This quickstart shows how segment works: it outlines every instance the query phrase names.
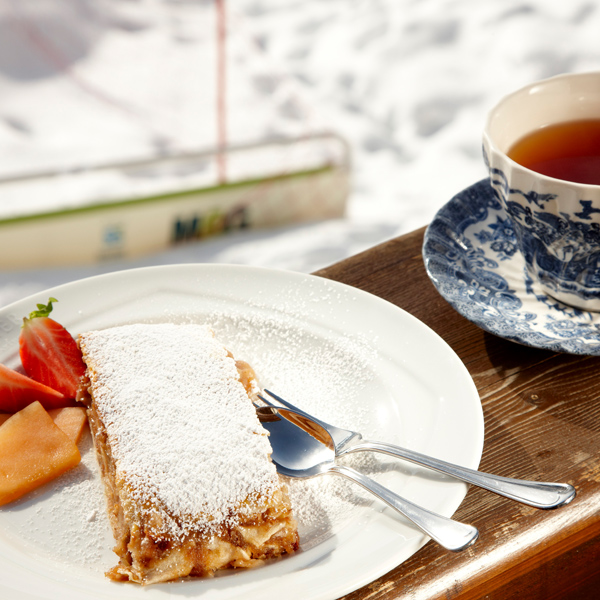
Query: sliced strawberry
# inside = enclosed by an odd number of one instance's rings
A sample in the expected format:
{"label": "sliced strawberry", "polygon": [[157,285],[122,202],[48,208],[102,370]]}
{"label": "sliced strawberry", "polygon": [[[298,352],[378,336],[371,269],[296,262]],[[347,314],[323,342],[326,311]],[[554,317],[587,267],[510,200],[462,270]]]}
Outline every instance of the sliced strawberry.
{"label": "sliced strawberry", "polygon": [[48,316],[52,310],[52,303],[58,301],[50,297],[48,305],[38,304],[38,310],[31,313],[24,321],[19,340],[21,362],[28,376],[37,381],[58,391],[68,398],[75,398],[81,378],[86,368],[82,358],[81,352],[73,338],[65,328]]}
{"label": "sliced strawberry", "polygon": [[39,401],[45,409],[59,408],[73,405],[73,401],[63,395],[59,392],[1,364],[0,365],[0,411],[13,413],[18,411],[35,401]]}

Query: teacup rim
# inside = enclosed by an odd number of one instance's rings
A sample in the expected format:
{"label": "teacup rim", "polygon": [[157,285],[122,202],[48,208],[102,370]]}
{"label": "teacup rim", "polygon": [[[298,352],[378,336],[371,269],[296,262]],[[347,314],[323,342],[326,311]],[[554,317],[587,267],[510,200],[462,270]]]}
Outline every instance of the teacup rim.
{"label": "teacup rim", "polygon": [[[568,79],[581,79],[591,77],[597,77],[600,85],[600,70],[592,70],[588,71],[563,73],[531,82],[499,98],[495,103],[488,111],[486,117],[482,135],[484,142],[484,148],[494,152],[510,165],[511,169],[516,169],[535,177],[541,181],[545,181],[557,185],[565,185],[572,189],[582,190],[589,189],[596,191],[600,190],[600,184],[587,184],[551,177],[532,170],[511,159],[506,152],[500,149],[498,145],[493,139],[490,133],[490,127],[492,119],[499,107],[518,95],[521,95],[538,86]],[[575,121],[579,119],[571,119]]]}
{"label": "teacup rim", "polygon": [[485,131],[483,135],[484,141],[488,141],[488,149],[484,142],[484,150],[489,150],[487,158],[488,164],[490,160],[489,154],[493,152],[502,157],[502,160],[513,170],[520,171],[540,181],[540,183],[548,183],[557,186],[564,186],[581,193],[585,196],[585,190],[593,190],[596,194],[600,193],[600,184],[587,184],[551,177],[528,168],[515,161],[497,147]]}

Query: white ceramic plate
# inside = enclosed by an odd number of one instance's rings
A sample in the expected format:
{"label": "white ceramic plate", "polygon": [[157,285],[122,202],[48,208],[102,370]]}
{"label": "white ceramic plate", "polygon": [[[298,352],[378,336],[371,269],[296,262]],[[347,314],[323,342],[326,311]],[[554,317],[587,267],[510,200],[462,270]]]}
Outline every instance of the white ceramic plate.
{"label": "white ceramic plate", "polygon": [[[368,437],[395,442],[475,469],[479,465],[483,443],[483,418],[479,397],[467,370],[451,349],[424,324],[392,304],[357,289],[317,277],[282,271],[223,265],[180,265],[123,271],[65,284],[8,306],[0,311],[0,362],[18,367],[18,335],[22,317],[53,295],[59,300],[52,315],[73,333],[130,322],[210,322],[231,352],[253,364],[262,384],[328,421],[363,431]],[[154,599],[200,597],[206,600],[277,598],[331,600],[369,583],[415,553],[428,539],[401,517],[348,482],[332,475],[290,484],[300,526],[302,550],[295,555],[249,571],[228,572],[214,578],[141,587],[107,581],[102,572],[116,564],[96,465],[89,439],[82,444],[83,463],[62,478],[22,500],[0,509],[0,597],[7,600],[135,598]],[[351,457],[354,465],[416,502],[450,517],[464,498],[467,486],[388,457],[365,454]]]}

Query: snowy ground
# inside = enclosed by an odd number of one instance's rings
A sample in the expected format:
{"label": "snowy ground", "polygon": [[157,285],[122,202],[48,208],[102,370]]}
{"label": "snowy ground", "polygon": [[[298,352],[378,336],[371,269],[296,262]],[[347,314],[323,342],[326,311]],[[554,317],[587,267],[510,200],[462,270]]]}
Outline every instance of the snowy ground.
{"label": "snowy ground", "polygon": [[[141,265],[199,261],[239,263],[311,271],[427,223],[452,195],[485,175],[479,146],[486,112],[503,95],[534,80],[565,72],[600,70],[600,6],[588,0],[364,0],[226,0],[228,30],[228,138],[234,144],[282,135],[301,136],[327,129],[341,134],[352,148],[353,186],[345,219],[270,231],[241,233],[186,246],[140,260],[77,268],[0,273],[0,306],[41,288],[95,273]],[[92,161],[143,156],[159,152],[208,148],[215,146],[216,14],[214,1],[81,0],[77,2],[0,0],[0,175],[72,164],[75,159]]]}

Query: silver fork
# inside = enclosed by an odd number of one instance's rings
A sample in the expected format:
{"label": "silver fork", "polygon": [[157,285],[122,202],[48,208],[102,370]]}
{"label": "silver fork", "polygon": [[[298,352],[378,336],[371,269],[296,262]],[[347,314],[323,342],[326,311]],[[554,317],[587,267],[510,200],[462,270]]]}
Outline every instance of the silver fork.
{"label": "silver fork", "polygon": [[271,458],[279,473],[287,477],[305,479],[327,474],[335,474],[347,478],[365,489],[412,522],[417,528],[448,550],[459,551],[468,547],[478,539],[479,531],[471,525],[454,520],[426,509],[397,494],[364,474],[349,467],[336,463],[333,441],[326,430],[292,410],[281,406],[276,408],[255,403],[257,416],[262,425],[269,433],[269,440],[272,452]]}
{"label": "silver fork", "polygon": [[[443,461],[390,443],[364,440],[360,433],[340,428],[325,422],[303,411],[265,388],[264,392],[273,398],[282,405],[300,414],[307,419],[315,422],[326,430],[332,438],[336,457],[362,451],[373,451],[397,457],[434,470],[516,501],[541,509],[553,509],[567,504],[577,495],[574,487],[568,484],[531,481],[503,477],[485,473]],[[258,396],[265,404],[277,408],[277,404],[259,394]]]}

